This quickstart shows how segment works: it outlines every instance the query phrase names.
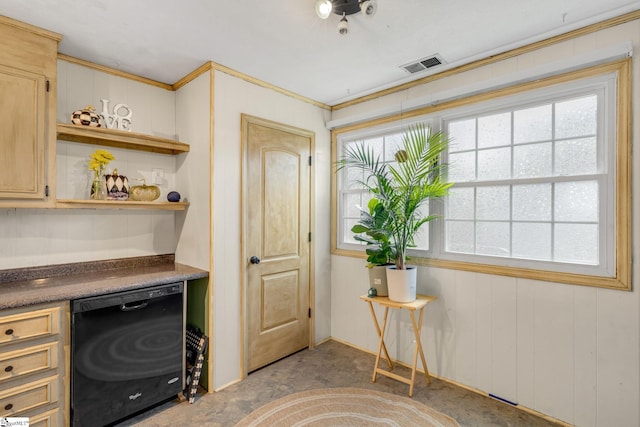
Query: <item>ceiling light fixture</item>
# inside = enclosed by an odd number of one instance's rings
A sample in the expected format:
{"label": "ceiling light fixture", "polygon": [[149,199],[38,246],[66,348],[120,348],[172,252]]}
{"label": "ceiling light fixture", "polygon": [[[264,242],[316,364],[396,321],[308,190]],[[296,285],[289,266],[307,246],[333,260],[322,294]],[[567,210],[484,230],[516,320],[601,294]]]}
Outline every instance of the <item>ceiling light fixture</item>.
{"label": "ceiling light fixture", "polygon": [[372,17],[377,12],[377,0],[316,0],[315,5],[315,10],[318,16],[322,19],[326,19],[333,13],[342,16],[337,27],[338,33],[342,35],[347,35],[349,32],[349,25],[346,16],[361,12],[366,17]]}
{"label": "ceiling light fixture", "polygon": [[339,22],[337,28],[339,34],[342,35],[347,35],[349,30],[348,21],[346,18],[346,14],[344,12],[342,18]]}
{"label": "ceiling light fixture", "polygon": [[316,0],[315,7],[316,12],[318,16],[322,19],[327,19],[330,15],[332,11],[333,6],[331,1],[329,0]]}
{"label": "ceiling light fixture", "polygon": [[377,8],[377,2],[374,0],[363,0],[365,1],[360,1],[360,9],[363,15],[367,17],[371,17],[376,14]]}

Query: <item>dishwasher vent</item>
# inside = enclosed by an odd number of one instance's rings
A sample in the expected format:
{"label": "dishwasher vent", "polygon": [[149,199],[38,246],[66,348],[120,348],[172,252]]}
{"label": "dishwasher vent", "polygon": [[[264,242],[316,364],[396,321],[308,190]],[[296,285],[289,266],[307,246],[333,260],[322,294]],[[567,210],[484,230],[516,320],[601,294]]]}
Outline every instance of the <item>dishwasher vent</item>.
{"label": "dishwasher vent", "polygon": [[445,62],[439,54],[435,54],[430,56],[401,66],[404,70],[412,74],[434,67],[438,66],[445,63]]}

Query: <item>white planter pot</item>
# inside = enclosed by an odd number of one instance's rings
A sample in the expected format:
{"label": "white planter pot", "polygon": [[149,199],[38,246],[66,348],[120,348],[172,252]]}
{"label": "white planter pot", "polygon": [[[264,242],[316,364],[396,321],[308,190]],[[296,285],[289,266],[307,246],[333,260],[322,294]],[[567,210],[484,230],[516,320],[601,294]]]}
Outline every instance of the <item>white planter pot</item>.
{"label": "white planter pot", "polygon": [[388,296],[387,278],[387,274],[386,272],[387,266],[374,266],[369,269],[370,288],[375,288],[378,296]]}
{"label": "white planter pot", "polygon": [[413,266],[408,266],[406,270],[398,270],[395,266],[387,267],[387,281],[389,297],[390,300],[396,302],[411,302],[416,300],[417,267]]}

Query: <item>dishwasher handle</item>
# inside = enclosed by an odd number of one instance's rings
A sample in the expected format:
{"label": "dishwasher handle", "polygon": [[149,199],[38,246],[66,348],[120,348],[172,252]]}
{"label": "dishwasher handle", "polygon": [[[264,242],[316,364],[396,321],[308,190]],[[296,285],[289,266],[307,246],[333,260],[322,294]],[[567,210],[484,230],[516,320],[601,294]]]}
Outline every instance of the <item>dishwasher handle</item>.
{"label": "dishwasher handle", "polygon": [[133,305],[129,305],[129,303],[124,303],[120,305],[120,310],[124,312],[128,312],[133,311],[140,309],[142,309],[148,306],[148,300],[144,300],[142,301],[138,301],[136,302],[140,304]]}

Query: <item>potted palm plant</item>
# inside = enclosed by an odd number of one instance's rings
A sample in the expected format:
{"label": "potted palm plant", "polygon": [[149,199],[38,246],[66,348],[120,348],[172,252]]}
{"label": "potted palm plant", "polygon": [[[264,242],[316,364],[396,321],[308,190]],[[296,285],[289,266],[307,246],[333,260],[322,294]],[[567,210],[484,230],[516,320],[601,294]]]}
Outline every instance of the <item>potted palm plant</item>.
{"label": "potted palm plant", "polygon": [[367,149],[364,144],[354,145],[346,149],[343,157],[338,162],[338,169],[349,167],[361,169],[364,173],[365,179],[359,183],[371,192],[385,213],[384,219],[364,232],[370,235],[383,235],[388,237],[395,264],[387,269],[387,279],[390,299],[397,302],[409,302],[415,300],[417,272],[416,267],[407,265],[407,249],[414,246],[414,238],[421,226],[436,218],[433,214],[423,215],[423,208],[428,201],[446,196],[449,188],[454,184],[446,181],[446,164],[441,161],[441,155],[448,147],[450,139],[442,132],[432,132],[430,128],[419,124],[409,128],[403,135],[401,148],[395,154],[396,166],[383,162],[371,148]]}

